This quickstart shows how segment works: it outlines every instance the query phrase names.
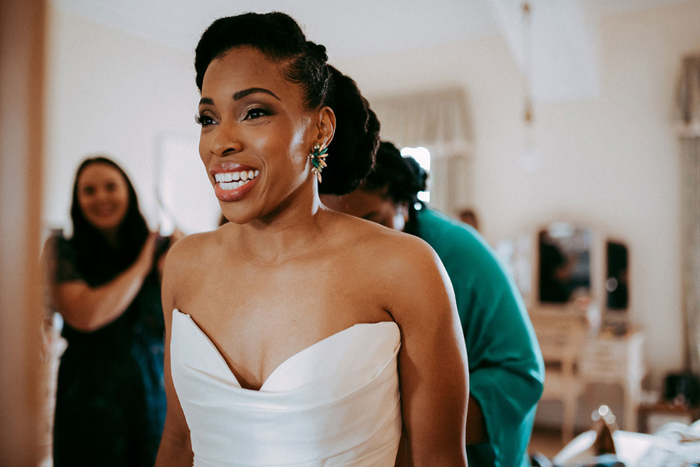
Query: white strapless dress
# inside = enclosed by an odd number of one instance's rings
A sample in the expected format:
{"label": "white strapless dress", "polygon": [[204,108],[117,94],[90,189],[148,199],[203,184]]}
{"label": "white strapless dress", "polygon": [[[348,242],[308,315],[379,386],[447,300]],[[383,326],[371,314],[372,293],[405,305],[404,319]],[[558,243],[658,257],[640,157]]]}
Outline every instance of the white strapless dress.
{"label": "white strapless dress", "polygon": [[188,315],[174,309],[171,340],[171,369],[174,385],[190,430],[195,467],[252,466],[350,466],[361,467],[394,466],[402,428],[397,364],[400,336],[398,326],[392,322],[355,325],[314,344],[289,358],[273,371],[259,391],[242,388],[215,345]]}

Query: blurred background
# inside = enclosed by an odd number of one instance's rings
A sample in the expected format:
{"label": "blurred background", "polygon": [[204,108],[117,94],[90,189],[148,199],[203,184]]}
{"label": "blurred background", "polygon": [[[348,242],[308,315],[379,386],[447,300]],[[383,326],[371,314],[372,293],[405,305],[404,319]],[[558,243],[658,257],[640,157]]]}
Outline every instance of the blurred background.
{"label": "blurred background", "polygon": [[[104,153],[119,162],[132,179],[151,227],[169,233],[176,225],[187,233],[215,228],[220,213],[197,153],[198,127],[193,120],[199,97],[194,82],[193,49],[202,31],[217,17],[249,11],[285,11],[302,24],[309,39],[326,45],[331,64],[355,79],[382,121],[382,136],[417,157],[430,171],[430,204],[453,217],[467,207],[478,213],[480,230],[511,268],[531,312],[567,316],[584,323],[587,332],[610,329],[609,335],[583,338],[581,346],[591,352],[610,342],[621,347],[613,371],[634,374],[620,382],[620,392],[595,386],[616,382],[602,377],[580,393],[620,403],[622,412],[637,411],[647,393],[653,402],[665,389],[667,374],[699,370],[696,320],[700,305],[688,298],[688,275],[697,270],[683,262],[700,240],[684,234],[688,222],[700,221],[689,213],[685,197],[700,181],[684,170],[683,116],[679,108],[684,58],[700,54],[700,2],[696,0],[513,0],[303,1],[65,0],[17,2],[3,0],[3,66],[15,67],[28,90],[22,102],[9,78],[1,82],[3,95],[17,97],[17,105],[2,107],[2,136],[20,138],[24,153],[2,144],[2,192],[19,200],[4,207],[2,220],[29,226],[3,235],[2,290],[17,288],[6,278],[16,270],[8,251],[24,251],[17,261],[37,260],[41,241],[53,229],[70,229],[69,208],[74,171],[85,156]],[[576,282],[562,299],[550,299],[540,291],[545,245],[555,245],[571,265]],[[25,334],[16,352],[26,351],[35,342],[20,309],[37,305],[28,291],[15,305],[5,301],[1,310]],[[562,425],[561,407],[542,404],[537,423],[545,427]],[[20,58],[24,45],[37,54],[38,65],[23,64]],[[15,278],[25,287],[37,273],[30,271]],[[19,29],[20,12],[28,14],[28,28]],[[637,401],[633,408],[622,407],[631,392]],[[578,410],[576,431],[588,418]],[[13,235],[23,239],[18,245],[5,240]],[[30,113],[27,102],[42,97]],[[3,347],[3,369],[9,356]]]}

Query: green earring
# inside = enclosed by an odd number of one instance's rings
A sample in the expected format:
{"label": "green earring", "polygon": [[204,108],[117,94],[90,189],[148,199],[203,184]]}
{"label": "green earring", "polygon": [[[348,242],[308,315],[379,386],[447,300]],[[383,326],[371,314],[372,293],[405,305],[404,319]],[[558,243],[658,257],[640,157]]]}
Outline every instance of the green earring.
{"label": "green earring", "polygon": [[319,183],[323,182],[322,181],[321,172],[327,165],[325,159],[328,155],[327,152],[328,148],[321,149],[320,144],[315,144],[312,151],[309,155],[312,165],[312,172],[316,174]]}

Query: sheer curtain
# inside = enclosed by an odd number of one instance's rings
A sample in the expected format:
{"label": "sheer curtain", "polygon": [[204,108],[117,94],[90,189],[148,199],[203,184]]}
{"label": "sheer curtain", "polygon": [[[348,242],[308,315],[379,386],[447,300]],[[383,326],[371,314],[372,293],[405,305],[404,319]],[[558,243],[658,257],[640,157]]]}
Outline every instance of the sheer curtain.
{"label": "sheer curtain", "polygon": [[429,187],[431,195],[430,205],[452,216],[462,206],[471,202],[472,198],[470,124],[468,116],[466,95],[462,89],[454,88],[434,91],[401,95],[372,99],[371,104],[381,123],[381,139],[394,143],[398,147],[425,147],[431,152],[431,168],[429,180]]}
{"label": "sheer curtain", "polygon": [[686,57],[683,61],[677,92],[677,104],[681,153],[681,165],[683,200],[681,215],[683,224],[682,228],[683,306],[686,334],[686,368],[700,374],[700,55]]}

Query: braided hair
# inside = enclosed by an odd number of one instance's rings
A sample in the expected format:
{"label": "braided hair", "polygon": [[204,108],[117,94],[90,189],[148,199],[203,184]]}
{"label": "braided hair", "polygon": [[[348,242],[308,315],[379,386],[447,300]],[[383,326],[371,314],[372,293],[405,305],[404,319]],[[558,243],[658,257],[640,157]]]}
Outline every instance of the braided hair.
{"label": "braided hair", "polygon": [[404,203],[408,205],[409,217],[403,232],[418,235],[417,210],[423,207],[423,203],[417,198],[418,193],[426,190],[428,174],[413,157],[402,157],[399,149],[391,142],[381,141],[376,156],[376,163],[374,169],[359,187],[363,190],[375,192],[382,191],[384,196],[388,197],[396,204]]}

